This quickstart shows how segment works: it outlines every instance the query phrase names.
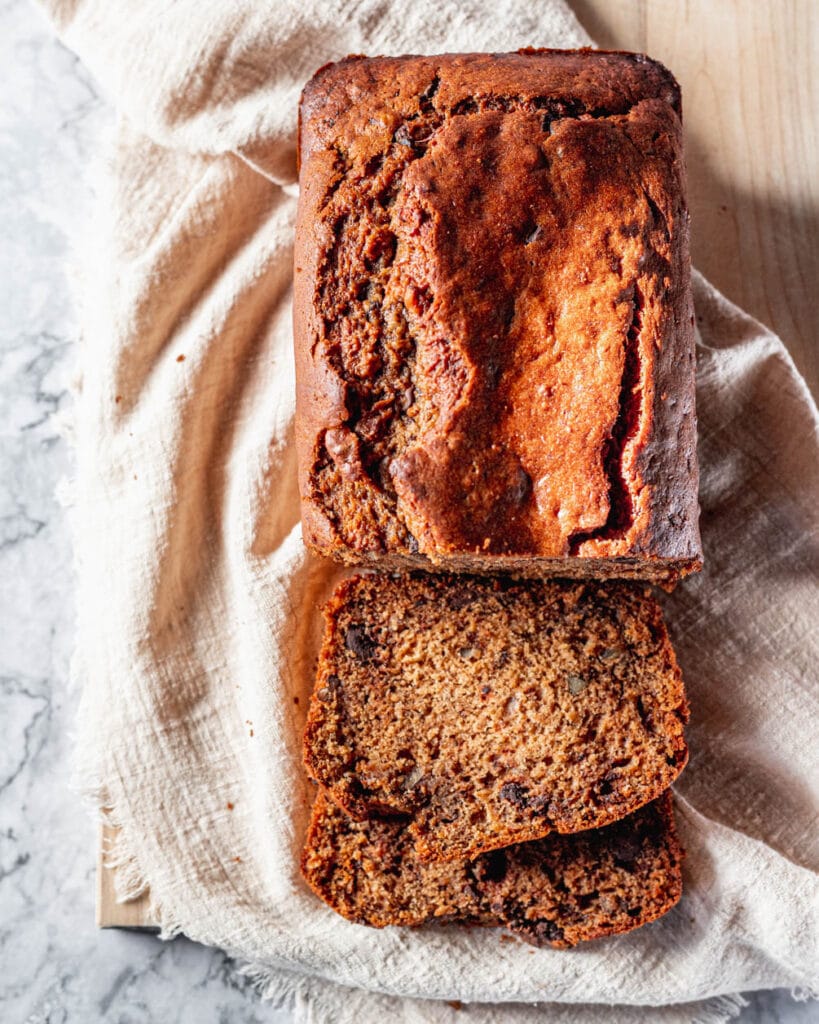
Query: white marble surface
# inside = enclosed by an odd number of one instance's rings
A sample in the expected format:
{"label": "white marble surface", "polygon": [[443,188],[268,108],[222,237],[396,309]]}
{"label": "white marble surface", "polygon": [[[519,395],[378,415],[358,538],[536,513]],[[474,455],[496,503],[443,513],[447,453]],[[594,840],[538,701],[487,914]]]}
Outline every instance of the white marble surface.
{"label": "white marble surface", "polygon": [[[55,485],[71,468],[71,453],[59,430],[59,418],[70,405],[69,388],[78,329],[68,290],[69,237],[76,237],[92,197],[83,176],[100,131],[111,119],[112,113],[77,60],[56,41],[46,22],[23,0],[0,4],[0,267],[0,819],[0,1021],[4,1024],[112,1021],[213,1024],[224,1022],[285,1024],[290,1015],[264,1004],[234,975],[226,956],[181,939],[166,944],[148,935],[94,929],[95,825],[69,789],[71,731],[77,696],[67,685],[73,618],[71,549],[65,514],[54,497]],[[804,1024],[819,1020],[818,1004],[797,1004],[785,993],[757,993],[739,1018],[742,1024]]]}

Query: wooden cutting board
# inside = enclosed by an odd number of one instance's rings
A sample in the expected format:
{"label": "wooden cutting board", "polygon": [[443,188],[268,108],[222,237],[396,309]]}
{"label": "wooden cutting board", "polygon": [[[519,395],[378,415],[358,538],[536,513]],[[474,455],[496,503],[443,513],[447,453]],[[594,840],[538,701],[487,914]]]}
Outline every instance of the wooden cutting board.
{"label": "wooden cutting board", "polygon": [[[683,93],[694,264],[730,299],[772,328],[783,340],[815,396],[819,393],[819,304],[813,295],[819,285],[819,77],[812,71],[819,54],[819,5],[809,0],[570,0],[583,26],[601,47],[645,52],[665,63],[680,81]],[[116,902],[111,871],[102,864],[103,829],[97,876],[97,924],[101,927],[151,927],[148,896],[121,905]]]}

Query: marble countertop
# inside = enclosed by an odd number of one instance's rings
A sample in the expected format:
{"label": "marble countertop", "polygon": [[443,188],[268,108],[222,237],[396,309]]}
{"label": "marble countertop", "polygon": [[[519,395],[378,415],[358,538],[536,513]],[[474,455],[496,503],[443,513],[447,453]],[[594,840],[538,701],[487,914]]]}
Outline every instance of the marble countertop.
{"label": "marble countertop", "polygon": [[[0,348],[0,717],[3,727],[0,748],[0,1020],[9,1024],[107,1021],[286,1024],[290,1015],[260,1002],[222,953],[179,939],[167,944],[148,934],[96,930],[94,922],[95,823],[70,788],[72,726],[78,696],[68,684],[74,618],[71,544],[66,516],[55,496],[56,484],[71,471],[71,453],[60,426],[68,413],[78,323],[70,298],[70,240],[79,237],[92,197],[85,173],[101,132],[113,122],[112,112],[77,59],[57,42],[43,17],[24,0],[0,4],[0,80],[4,101],[0,110],[0,209],[3,223]],[[802,1024],[819,1020],[817,1004],[796,1003],[783,992],[753,994],[739,1019],[744,1024]]]}

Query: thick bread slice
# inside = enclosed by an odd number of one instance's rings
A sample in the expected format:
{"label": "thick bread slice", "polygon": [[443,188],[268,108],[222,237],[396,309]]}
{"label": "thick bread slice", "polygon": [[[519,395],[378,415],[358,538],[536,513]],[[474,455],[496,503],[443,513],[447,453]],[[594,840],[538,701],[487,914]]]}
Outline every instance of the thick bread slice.
{"label": "thick bread slice", "polygon": [[320,791],[315,804],[302,859],[302,874],[316,895],[348,920],[373,926],[416,925],[435,920],[459,920],[506,927],[534,945],[568,948],[582,941],[633,930],[667,913],[681,896],[681,853],[674,826],[670,796],[666,794],[619,823],[571,836],[552,835],[544,839],[484,854],[472,862],[427,863],[419,859],[409,832],[400,822],[380,820],[358,822],[350,818]]}
{"label": "thick bread slice", "polygon": [[422,859],[457,860],[557,831],[571,833],[612,823],[656,798],[674,781],[688,759],[682,730],[688,713],[682,681],[658,604],[646,590],[629,584],[518,581],[418,574],[410,576],[362,575],[341,582],[325,610],[327,625],[305,736],[304,755],[308,772],[329,791],[334,800],[356,818],[405,815]]}

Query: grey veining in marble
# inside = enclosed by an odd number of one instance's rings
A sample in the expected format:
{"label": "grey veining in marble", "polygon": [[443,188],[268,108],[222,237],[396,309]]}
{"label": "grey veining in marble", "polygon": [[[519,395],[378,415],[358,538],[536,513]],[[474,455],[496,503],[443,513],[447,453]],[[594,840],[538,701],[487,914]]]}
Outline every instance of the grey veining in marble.
{"label": "grey veining in marble", "polygon": [[[92,197],[83,175],[101,130],[112,115],[78,60],[58,43],[40,14],[21,0],[0,5],[0,333],[0,1021],[4,1024],[112,1021],[211,1024],[217,1022],[287,1022],[288,1015],[263,1004],[234,974],[225,956],[181,939],[166,945],[150,935],[96,931],[94,924],[95,826],[69,788],[71,729],[77,698],[67,683],[73,624],[71,551],[66,516],[54,496],[57,482],[70,471],[71,454],[59,428],[59,417],[70,404],[69,388],[78,329],[65,274],[71,257],[67,238],[75,236]],[[740,1019],[744,1024],[806,1024],[819,1018],[816,1005],[794,1003],[786,993],[754,995]]]}

